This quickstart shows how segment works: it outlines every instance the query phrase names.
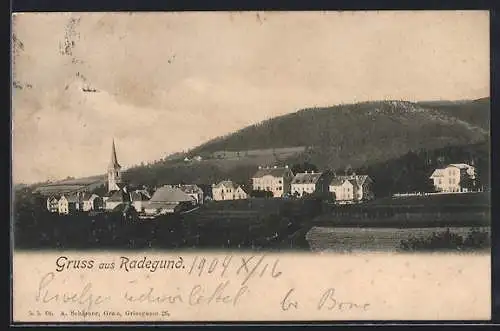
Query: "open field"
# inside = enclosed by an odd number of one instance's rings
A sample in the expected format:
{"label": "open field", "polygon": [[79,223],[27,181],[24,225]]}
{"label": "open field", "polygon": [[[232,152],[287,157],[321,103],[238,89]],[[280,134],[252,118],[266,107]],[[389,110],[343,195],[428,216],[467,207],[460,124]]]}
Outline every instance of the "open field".
{"label": "open field", "polygon": [[480,227],[474,228],[468,227],[432,228],[356,228],[330,227],[314,227],[306,233],[306,238],[312,251],[346,251],[350,252],[357,251],[398,251],[402,250],[402,242],[412,240],[426,240],[434,235],[448,231],[465,239],[473,229],[490,236],[490,227]]}

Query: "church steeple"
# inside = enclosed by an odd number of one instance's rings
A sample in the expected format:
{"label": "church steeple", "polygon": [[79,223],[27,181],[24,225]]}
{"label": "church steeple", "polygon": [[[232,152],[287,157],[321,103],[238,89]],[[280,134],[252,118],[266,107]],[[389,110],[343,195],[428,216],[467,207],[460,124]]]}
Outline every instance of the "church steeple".
{"label": "church steeple", "polygon": [[114,169],[121,168],[117,160],[115,144],[114,139],[113,138],[112,145],[111,158],[109,166],[109,169]]}
{"label": "church steeple", "polygon": [[120,185],[122,181],[121,176],[121,167],[117,160],[115,144],[114,140],[113,138],[112,145],[111,158],[107,173],[108,179],[108,192],[119,190],[120,190],[119,183]]}

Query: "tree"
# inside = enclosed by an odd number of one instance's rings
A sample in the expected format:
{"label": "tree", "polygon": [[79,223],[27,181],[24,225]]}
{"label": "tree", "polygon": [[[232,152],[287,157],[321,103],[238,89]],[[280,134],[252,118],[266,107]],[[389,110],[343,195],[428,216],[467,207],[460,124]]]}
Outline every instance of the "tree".
{"label": "tree", "polygon": [[461,189],[464,189],[470,192],[471,191],[475,191],[476,189],[476,181],[469,176],[467,175],[462,175],[462,177],[460,181],[460,185]]}
{"label": "tree", "polygon": [[299,173],[303,173],[306,171],[313,171],[318,172],[318,167],[315,165],[306,161],[302,163],[295,164],[291,167],[291,171],[295,174]]}

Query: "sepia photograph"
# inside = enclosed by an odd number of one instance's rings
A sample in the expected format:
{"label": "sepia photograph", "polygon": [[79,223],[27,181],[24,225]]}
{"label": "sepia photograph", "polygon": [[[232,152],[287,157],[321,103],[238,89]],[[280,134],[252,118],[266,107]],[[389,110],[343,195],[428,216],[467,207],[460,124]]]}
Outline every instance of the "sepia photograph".
{"label": "sepia photograph", "polygon": [[[47,258],[52,271],[93,268],[87,258],[73,260],[62,252],[119,254],[112,264],[129,273],[128,254],[139,253],[138,261],[150,253],[183,251],[187,254],[293,254],[311,263],[310,272],[336,261],[329,253],[344,259],[362,254],[452,254],[456,259],[484,257],[476,282],[489,281],[491,240],[490,129],[490,67],[489,12],[483,11],[234,12],[183,12],[17,13],[12,15],[12,210],[13,254],[42,261],[47,254],[58,254],[66,258]],[[183,268],[189,258],[177,258],[157,263],[157,268]],[[14,282],[31,274],[24,262]],[[257,313],[252,318],[285,318]],[[368,316],[391,318],[388,306],[383,314]],[[324,262],[313,264],[315,255]],[[317,307],[325,305],[325,294]],[[303,269],[302,284],[308,277]]]}

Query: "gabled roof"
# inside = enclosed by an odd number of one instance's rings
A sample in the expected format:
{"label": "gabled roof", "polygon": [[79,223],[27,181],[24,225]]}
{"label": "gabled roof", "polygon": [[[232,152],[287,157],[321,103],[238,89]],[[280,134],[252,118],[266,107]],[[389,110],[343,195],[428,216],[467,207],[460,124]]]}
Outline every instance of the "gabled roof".
{"label": "gabled roof", "polygon": [[435,169],[431,176],[430,177],[430,178],[439,177],[444,177],[445,173],[445,169]]}
{"label": "gabled roof", "polygon": [[284,177],[287,172],[291,172],[292,171],[288,168],[284,167],[278,167],[274,168],[264,168],[260,169],[254,174],[253,178],[258,178],[266,176],[280,177]]}
{"label": "gabled roof", "polygon": [[230,189],[236,189],[237,187],[237,185],[231,181],[229,180],[225,180],[218,183],[219,184],[214,185],[214,188],[220,188],[224,187]]}
{"label": "gabled roof", "polygon": [[164,186],[156,190],[150,200],[152,202],[177,202],[192,201],[195,199],[184,192],[180,189],[169,186]]}
{"label": "gabled roof", "polygon": [[343,184],[344,180],[337,178],[333,178],[330,183],[331,186],[339,186]]}
{"label": "gabled roof", "polygon": [[291,184],[315,184],[319,179],[321,177],[322,173],[297,173],[293,179]]}
{"label": "gabled roof", "polygon": [[148,201],[149,199],[149,197],[143,192],[139,191],[135,191],[130,193],[130,197],[131,201]]}
{"label": "gabled roof", "polygon": [[351,184],[357,188],[358,184],[357,185],[356,181],[357,180],[351,179],[333,178],[330,183],[330,186],[341,186],[345,183],[347,182]]}
{"label": "gabled roof", "polygon": [[107,200],[107,201],[112,202],[124,202],[129,200],[128,198],[128,194],[121,190],[117,191],[113,191],[112,193]]}
{"label": "gabled roof", "polygon": [[367,175],[356,175],[344,176],[341,175],[336,177],[343,180],[353,180],[353,178],[358,186],[362,186],[366,182],[372,182],[371,178]]}
{"label": "gabled roof", "polygon": [[238,185],[235,190],[235,191],[240,190],[245,193],[248,193],[241,187],[243,186]]}

